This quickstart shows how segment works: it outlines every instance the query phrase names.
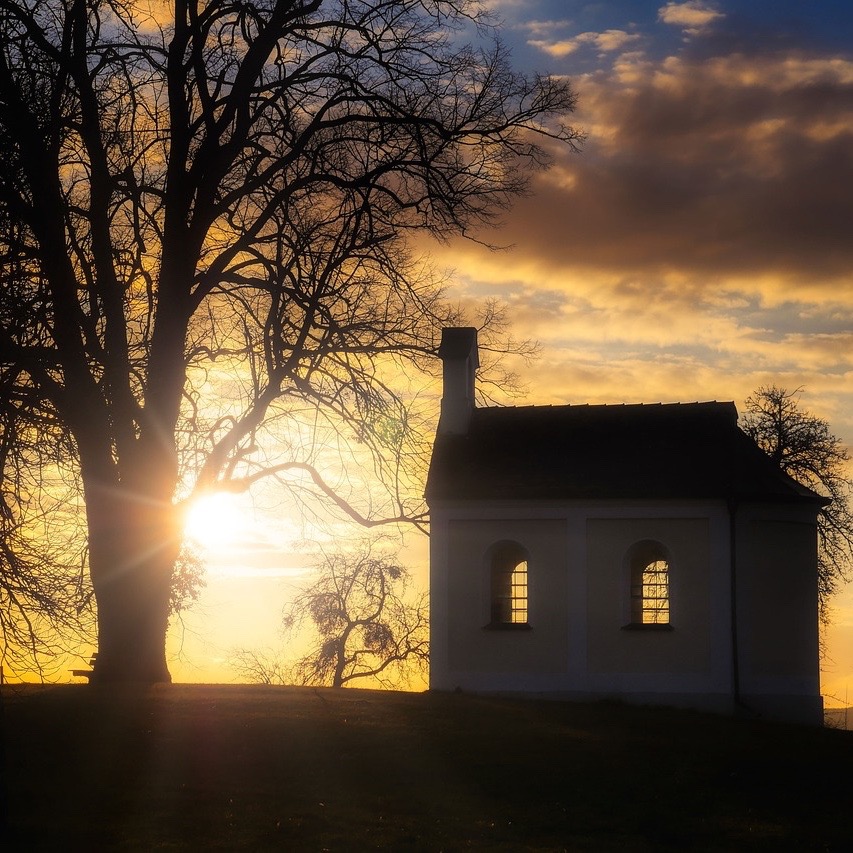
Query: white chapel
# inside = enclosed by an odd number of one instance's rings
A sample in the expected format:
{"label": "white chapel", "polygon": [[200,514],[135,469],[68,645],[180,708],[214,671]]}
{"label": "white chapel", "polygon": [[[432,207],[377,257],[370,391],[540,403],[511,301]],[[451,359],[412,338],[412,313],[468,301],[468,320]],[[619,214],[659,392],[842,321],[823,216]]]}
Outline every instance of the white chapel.
{"label": "white chapel", "polygon": [[426,489],[431,516],[431,689],[580,698],[610,698],[818,724],[823,720],[819,683],[816,516],[825,499],[786,476],[739,428],[734,403],[476,407],[477,336],[474,328],[445,328],[440,349],[444,373],[441,413]]}

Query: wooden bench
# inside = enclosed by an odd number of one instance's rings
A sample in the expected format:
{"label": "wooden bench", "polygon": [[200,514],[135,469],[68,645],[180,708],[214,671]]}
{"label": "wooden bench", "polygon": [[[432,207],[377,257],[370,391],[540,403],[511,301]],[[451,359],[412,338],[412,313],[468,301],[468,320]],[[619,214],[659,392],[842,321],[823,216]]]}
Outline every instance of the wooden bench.
{"label": "wooden bench", "polygon": [[89,661],[89,669],[76,668],[70,670],[73,677],[82,677],[90,680],[94,672],[94,668],[97,658],[97,652],[94,652]]}

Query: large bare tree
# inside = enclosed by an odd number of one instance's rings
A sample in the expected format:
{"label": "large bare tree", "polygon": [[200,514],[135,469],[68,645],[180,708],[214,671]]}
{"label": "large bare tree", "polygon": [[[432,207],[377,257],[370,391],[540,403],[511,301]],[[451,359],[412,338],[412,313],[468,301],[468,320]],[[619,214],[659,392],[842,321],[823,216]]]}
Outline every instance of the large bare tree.
{"label": "large bare tree", "polygon": [[[446,0],[0,0],[0,387],[12,430],[6,466],[43,466],[44,460],[23,448],[62,440],[63,466],[79,479],[86,520],[86,563],[97,605],[97,681],[168,681],[165,647],[173,569],[181,544],[180,503],[208,488],[244,488],[273,475],[367,524],[412,515],[397,463],[406,459],[407,411],[389,379],[393,370],[420,365],[434,350],[439,326],[454,319],[432,274],[406,251],[407,234],[423,229],[440,238],[467,233],[500,213],[555,144],[573,144],[578,135],[561,120],[574,107],[574,93],[562,82],[514,73],[478,2]],[[391,490],[384,504],[360,501],[345,472],[321,462],[330,449],[359,464],[372,466]],[[41,484],[27,501],[44,499],[51,478],[42,469]]]}

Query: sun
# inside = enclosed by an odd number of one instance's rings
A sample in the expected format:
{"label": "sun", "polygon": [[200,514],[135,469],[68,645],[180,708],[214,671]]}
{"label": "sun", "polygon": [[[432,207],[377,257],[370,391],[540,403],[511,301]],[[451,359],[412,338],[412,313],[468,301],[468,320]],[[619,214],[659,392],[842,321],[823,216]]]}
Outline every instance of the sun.
{"label": "sun", "polygon": [[206,548],[214,548],[235,543],[245,536],[251,524],[251,519],[244,502],[236,495],[228,493],[205,494],[194,500],[187,513],[184,530],[187,538]]}

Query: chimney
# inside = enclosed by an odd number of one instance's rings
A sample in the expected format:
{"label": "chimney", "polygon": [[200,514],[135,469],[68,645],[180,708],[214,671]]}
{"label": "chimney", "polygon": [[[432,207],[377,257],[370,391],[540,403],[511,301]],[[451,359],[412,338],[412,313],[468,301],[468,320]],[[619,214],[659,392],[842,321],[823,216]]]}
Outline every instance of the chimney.
{"label": "chimney", "polygon": [[474,407],[475,373],[479,365],[477,339],[477,329],[473,327],[443,328],[441,342],[438,353],[443,362],[443,392],[438,432],[445,434],[466,434]]}

